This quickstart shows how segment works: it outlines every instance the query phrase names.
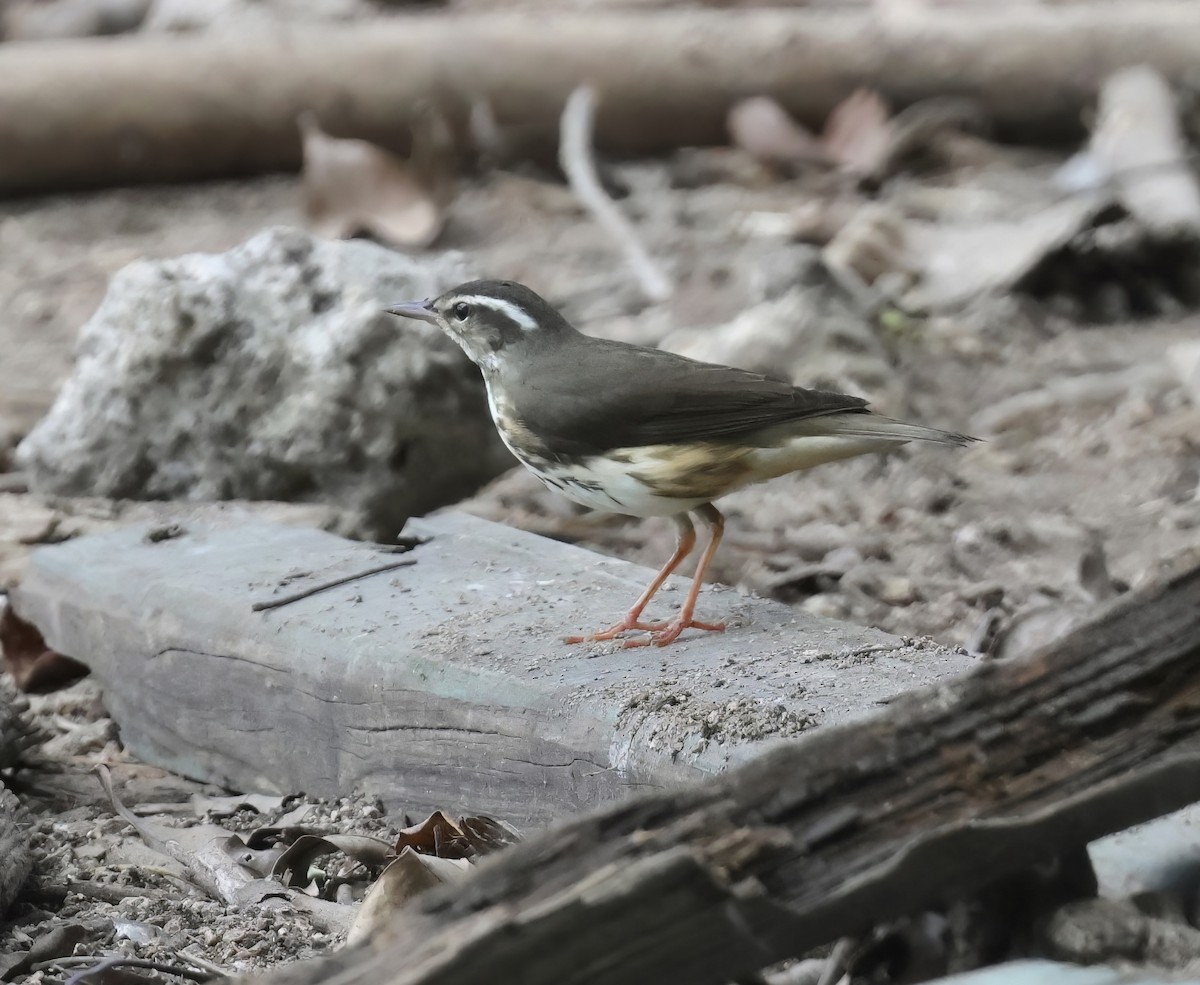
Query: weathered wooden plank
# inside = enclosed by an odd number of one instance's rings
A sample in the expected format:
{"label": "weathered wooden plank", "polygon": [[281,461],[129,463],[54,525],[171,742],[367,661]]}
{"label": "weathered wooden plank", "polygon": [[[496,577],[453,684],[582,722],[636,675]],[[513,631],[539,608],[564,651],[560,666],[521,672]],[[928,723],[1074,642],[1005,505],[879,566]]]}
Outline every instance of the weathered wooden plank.
{"label": "weathered wooden plank", "polygon": [[[903,690],[967,668],[971,658],[935,646],[917,647],[882,633],[822,620],[779,604],[723,591],[705,592],[702,611],[731,623],[726,634],[704,634],[661,650],[566,646],[562,636],[609,622],[626,609],[651,575],[643,568],[457,513],[412,524],[412,532],[432,539],[413,550],[414,566],[365,578],[276,609],[254,613],[250,605],[381,564],[380,549],[321,532],[238,520],[184,522],[185,534],[151,543],[144,524],[36,551],[12,600],[16,611],[41,629],[49,645],[91,666],[126,742],[146,761],[240,789],[336,795],[360,788],[413,812],[442,808],[490,813],[524,826],[611,799],[634,788],[678,783],[746,760],[780,738],[858,716]],[[680,602],[679,592],[663,595],[658,612]]]}
{"label": "weathered wooden plank", "polygon": [[367,985],[454,985],[482,980],[520,981],[525,985],[716,985],[840,936],[862,934],[878,923],[976,891],[1003,875],[1062,857],[1101,836],[1200,799],[1200,566],[1120,599],[1091,621],[1025,660],[984,664],[962,678],[901,697],[880,714],[791,742],[691,789],[644,795],[565,823],[489,859],[464,883],[422,895],[373,943],[245,981],[283,983],[353,981]]}

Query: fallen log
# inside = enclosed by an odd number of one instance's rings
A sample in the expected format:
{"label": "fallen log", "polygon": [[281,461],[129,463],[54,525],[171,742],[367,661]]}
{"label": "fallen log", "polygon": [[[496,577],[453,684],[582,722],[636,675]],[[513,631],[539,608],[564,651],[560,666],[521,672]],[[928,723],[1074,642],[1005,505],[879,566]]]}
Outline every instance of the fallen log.
{"label": "fallen log", "polygon": [[974,891],[1008,872],[1076,852],[1089,841],[1200,799],[1200,565],[1156,585],[1123,597],[1070,635],[1021,661],[987,663],[965,677],[902,697],[876,717],[796,740],[701,786],[624,801],[558,826],[482,864],[472,880],[418,898],[382,937],[327,958],[237,980],[264,983],[362,982],[371,985],[520,981],[526,985],[626,983],[716,985],[838,937],[863,933],[877,923]]}
{"label": "fallen log", "polygon": [[663,152],[680,146],[725,143],[725,113],[735,100],[758,93],[774,96],[801,121],[816,126],[855,86],[874,85],[896,108],[933,95],[956,94],[978,100],[1004,133],[1035,138],[1081,136],[1080,110],[1092,101],[1101,78],[1133,62],[1151,63],[1170,80],[1180,80],[1200,58],[1200,23],[1187,0],[1130,5],[1028,6],[983,11],[942,9],[910,19],[880,19],[872,11],[678,10],[558,14],[550,23],[512,14],[406,16],[364,26],[296,30],[270,36],[174,38],[141,37],[4,45],[0,52],[0,192],[9,194],[153,181],[180,181],[295,169],[301,160],[297,115],[311,109],[326,130],[402,150],[415,104],[430,98],[449,103],[461,129],[471,101],[486,97],[499,123],[540,139],[552,161],[559,115],[568,93],[584,81],[601,93],[595,136],[600,150],[621,153]]}

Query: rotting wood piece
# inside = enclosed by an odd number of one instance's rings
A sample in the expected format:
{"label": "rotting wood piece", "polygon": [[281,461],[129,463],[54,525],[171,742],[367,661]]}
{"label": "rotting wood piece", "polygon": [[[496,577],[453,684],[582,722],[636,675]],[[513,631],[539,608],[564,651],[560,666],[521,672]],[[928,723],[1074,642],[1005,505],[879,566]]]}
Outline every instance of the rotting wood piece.
{"label": "rotting wood piece", "polygon": [[22,819],[23,809],[15,796],[0,783],[0,918],[2,918],[21,890],[32,869],[32,857],[29,846],[28,831],[29,827],[28,818]]}
{"label": "rotting wood piece", "polygon": [[431,98],[445,103],[463,130],[470,103],[486,98],[505,133],[529,135],[532,149],[552,159],[560,112],[568,93],[583,81],[595,86],[603,101],[596,123],[596,144],[603,153],[650,153],[726,141],[725,116],[734,101],[757,93],[776,97],[803,123],[816,126],[858,85],[871,84],[897,109],[929,96],[956,95],[976,99],[1005,135],[1061,140],[1082,132],[1081,115],[1105,75],[1136,60],[1153,65],[1171,81],[1181,80],[1200,59],[1200,28],[1193,4],[1180,0],[1133,4],[1033,5],[983,10],[938,9],[924,17],[882,19],[873,11],[705,10],[562,13],[545,23],[520,13],[403,16],[363,26],[291,30],[254,37],[129,38],[3,46],[0,59],[0,193],[24,193],[153,181],[184,181],[297,168],[301,155],[297,116],[309,109],[333,135],[359,137],[402,151],[414,106]]}
{"label": "rotting wood piece", "polygon": [[363,982],[384,985],[519,980],[527,985],[584,983],[719,983],[824,942],[981,887],[998,876],[1200,799],[1200,566],[1122,598],[1063,639],[1019,662],[985,664],[963,678],[905,696],[872,719],[818,732],[688,791],[660,793],[619,803],[563,824],[484,863],[471,881],[419,898],[383,940],[242,981],[261,983]]}
{"label": "rotting wood piece", "polygon": [[[43,737],[28,714],[29,705],[28,699],[18,693],[10,677],[0,677],[0,770],[20,765],[27,750],[40,742]],[[8,609],[0,606],[0,620]],[[0,663],[4,657],[0,651]]]}

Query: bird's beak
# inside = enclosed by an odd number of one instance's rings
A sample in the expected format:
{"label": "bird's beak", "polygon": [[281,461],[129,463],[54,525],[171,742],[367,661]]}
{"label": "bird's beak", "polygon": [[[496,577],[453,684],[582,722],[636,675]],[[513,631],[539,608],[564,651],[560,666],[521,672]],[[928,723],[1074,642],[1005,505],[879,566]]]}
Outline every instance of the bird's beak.
{"label": "bird's beak", "polygon": [[386,311],[395,315],[432,323],[436,323],[436,316],[432,308],[432,300],[415,302],[402,302],[387,308]]}

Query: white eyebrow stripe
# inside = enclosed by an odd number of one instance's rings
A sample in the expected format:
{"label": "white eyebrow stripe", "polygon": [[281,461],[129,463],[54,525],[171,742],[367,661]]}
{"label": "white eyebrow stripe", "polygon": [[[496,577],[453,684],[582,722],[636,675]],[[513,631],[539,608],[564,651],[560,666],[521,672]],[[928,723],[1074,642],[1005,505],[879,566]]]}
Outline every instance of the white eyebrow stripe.
{"label": "white eyebrow stripe", "polygon": [[485,307],[503,314],[524,331],[532,331],[538,328],[537,322],[525,311],[512,302],[498,298],[486,296],[465,296],[460,299],[468,303]]}

